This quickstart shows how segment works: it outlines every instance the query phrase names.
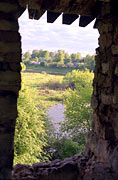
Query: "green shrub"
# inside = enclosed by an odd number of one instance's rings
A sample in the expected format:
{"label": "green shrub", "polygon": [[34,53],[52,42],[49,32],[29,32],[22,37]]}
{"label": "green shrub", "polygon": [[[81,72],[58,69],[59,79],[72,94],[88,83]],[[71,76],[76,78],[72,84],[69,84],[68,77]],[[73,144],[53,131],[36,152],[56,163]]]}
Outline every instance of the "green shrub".
{"label": "green shrub", "polygon": [[62,143],[63,150],[62,148],[62,153],[60,154],[61,158],[65,158],[70,157],[81,152],[77,143],[76,143],[70,139],[65,139],[64,146]]}
{"label": "green shrub", "polygon": [[65,78],[68,84],[68,86],[72,86],[75,88],[70,89],[70,88],[66,91],[64,100],[65,108],[65,115],[66,119],[62,124],[62,132],[66,132],[71,138],[73,140],[79,144],[80,145],[85,145],[85,140],[84,136],[87,131],[91,129],[91,119],[92,109],[90,105],[90,103],[92,92],[92,87],[93,73],[90,73],[88,70],[84,71],[79,71],[75,70],[71,72],[73,73],[68,73],[68,74]]}
{"label": "green shrub", "polygon": [[43,153],[43,148],[47,145],[46,141],[46,137],[44,119],[43,121],[44,117],[41,114],[39,109],[38,108],[36,103],[37,91],[34,89],[22,89],[20,92],[19,98],[18,101],[18,116],[16,124],[15,139],[15,143],[14,148],[15,146],[15,155],[14,164],[19,163],[28,164],[32,164],[40,161],[45,161],[45,159],[47,159],[44,152]]}
{"label": "green shrub", "polygon": [[26,65],[23,63],[21,63],[21,70],[24,71],[26,70]]}
{"label": "green shrub", "polygon": [[48,154],[50,151],[51,160],[57,159],[60,158],[58,159],[63,159],[69,157],[70,157],[81,152],[83,149],[83,148],[73,141],[72,140],[65,137],[61,137],[61,135],[58,137],[53,137],[50,142],[50,145],[48,151],[49,151]]}
{"label": "green shrub", "polygon": [[46,66],[46,62],[40,62],[40,66],[44,66],[42,67]]}

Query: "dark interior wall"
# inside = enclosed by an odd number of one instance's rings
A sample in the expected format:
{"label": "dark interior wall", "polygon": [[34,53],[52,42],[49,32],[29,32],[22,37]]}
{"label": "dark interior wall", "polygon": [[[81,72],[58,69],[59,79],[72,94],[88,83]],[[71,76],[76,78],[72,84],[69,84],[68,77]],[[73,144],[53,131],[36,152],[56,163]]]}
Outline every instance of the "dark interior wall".
{"label": "dark interior wall", "polygon": [[[107,3],[102,7],[100,17],[101,18],[98,22],[97,27],[100,34],[99,41],[99,49],[98,47],[96,51],[97,53],[95,60],[96,61],[95,74],[94,82],[93,86],[94,90],[92,98],[92,106],[94,110],[93,117],[93,130],[92,134],[89,134],[90,137],[87,139],[91,139],[89,143],[90,147],[92,147],[92,151],[96,154],[96,156],[102,160],[107,160],[115,146],[117,145],[118,139],[118,119],[117,121],[118,115],[118,24],[117,20],[118,16],[117,15],[113,15],[112,10],[113,12],[113,7],[108,3]],[[93,148],[92,146],[93,143]]]}
{"label": "dark interior wall", "polygon": [[92,131],[88,133],[87,138],[87,145],[85,151],[80,155],[60,161],[58,160],[48,163],[38,163],[32,166],[27,166],[19,165],[14,168],[14,178],[22,178],[22,173],[26,172],[25,175],[27,179],[30,172],[30,177],[34,178],[38,180],[38,178],[48,180],[55,180],[59,178],[59,180],[65,180],[66,178],[70,180],[118,180],[118,170],[117,172],[118,164],[118,23],[117,19],[118,19],[117,7],[113,0],[113,2],[106,1],[106,3],[104,3],[100,6],[99,13],[96,23],[96,27],[100,33],[99,42],[99,46],[96,50],[95,67],[95,75],[93,85],[93,94],[91,102],[94,111],[92,118]]}
{"label": "dark interior wall", "polygon": [[13,146],[14,136],[15,125],[17,116],[17,100],[19,89],[20,91],[21,77],[20,72],[21,68],[20,64],[21,58],[21,39],[20,35],[18,31],[19,30],[18,21],[18,17],[20,13],[21,9],[18,4],[17,1],[0,1],[0,179],[11,179],[11,172],[13,164],[13,160],[14,150]]}
{"label": "dark interior wall", "polygon": [[[41,175],[40,173],[45,173],[41,176],[45,179],[52,180],[51,178],[55,179],[56,175],[58,177],[66,178],[66,174],[68,173],[67,169],[70,168],[70,173],[72,167],[74,176],[69,174],[70,180],[75,177],[79,180],[87,180],[91,179],[98,180],[117,180],[118,175],[117,171],[118,163],[118,93],[118,20],[117,22],[118,16],[114,3],[110,3],[108,2],[103,4],[100,10],[98,20],[96,24],[100,34],[99,43],[99,48],[95,51],[97,52],[96,59],[95,76],[93,85],[94,89],[92,99],[92,106],[94,110],[93,117],[92,127],[92,131],[88,133],[87,140],[87,147],[83,155],[60,162],[53,162],[53,165],[49,164],[34,165],[32,168],[32,172],[34,172],[38,179]],[[21,81],[20,71],[21,69],[20,65],[21,57],[21,39],[20,35],[18,31],[18,18],[22,13],[25,9],[20,7],[17,1],[13,0],[4,0],[6,1],[1,0],[0,3],[0,179],[11,179],[11,172],[13,164],[13,152],[14,154],[13,146],[15,125],[17,116],[17,101],[18,93],[20,89]],[[21,174],[20,180],[22,176]]]}

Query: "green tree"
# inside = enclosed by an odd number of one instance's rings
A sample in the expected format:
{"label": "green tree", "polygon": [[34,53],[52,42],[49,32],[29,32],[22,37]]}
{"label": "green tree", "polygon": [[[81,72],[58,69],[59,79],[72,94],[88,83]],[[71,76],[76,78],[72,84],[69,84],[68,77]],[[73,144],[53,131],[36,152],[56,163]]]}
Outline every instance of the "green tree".
{"label": "green tree", "polygon": [[29,63],[30,61],[31,55],[30,51],[27,51],[27,52],[23,54],[23,62],[25,63]]}
{"label": "green tree", "polygon": [[66,78],[66,84],[68,80],[68,84],[72,83],[73,82],[74,89],[69,88],[66,92],[65,99],[65,109],[66,107],[65,113],[66,119],[62,126],[62,130],[67,132],[72,139],[72,140],[79,143],[79,145],[85,145],[85,141],[84,134],[91,128],[91,124],[90,119],[91,121],[91,116],[92,110],[90,105],[90,101],[92,93],[92,87],[93,73],[90,73],[89,70],[83,71],[79,71],[75,70],[71,72],[73,73],[69,73]]}
{"label": "green tree", "polygon": [[85,70],[86,68],[85,67],[85,63],[78,63],[77,66],[78,69],[81,70]]}
{"label": "green tree", "polygon": [[25,64],[21,62],[21,71],[25,71],[26,69],[26,65]]}
{"label": "green tree", "polygon": [[45,126],[44,122],[44,118],[45,117],[41,116],[40,110],[38,108],[36,101],[38,94],[39,93],[35,90],[31,89],[22,89],[20,92],[19,98],[18,101],[18,116],[16,125],[15,136],[15,155],[14,164],[19,163],[26,164],[30,164],[35,163],[41,161],[39,160],[43,161],[48,158],[44,154],[43,148],[47,145],[46,140]]}
{"label": "green tree", "polygon": [[69,54],[67,53],[65,53],[64,56],[64,64],[71,63],[71,58]]}
{"label": "green tree", "polygon": [[90,71],[94,71],[95,63],[95,56],[93,54],[92,56],[88,54],[88,56],[87,54],[84,60],[85,64],[85,68],[89,69]]}
{"label": "green tree", "polygon": [[49,51],[40,49],[41,50],[33,50],[32,53],[31,57],[32,59],[39,58],[37,59],[42,58],[49,59],[49,55],[50,55]]}
{"label": "green tree", "polygon": [[62,50],[58,50],[57,55],[56,53],[55,61],[61,63],[59,64],[64,64],[64,51]]}
{"label": "green tree", "polygon": [[47,59],[48,60],[49,59],[49,55],[50,55],[49,51],[45,50],[44,52],[43,50],[43,58]]}
{"label": "green tree", "polygon": [[71,59],[70,55],[67,53],[64,54],[64,59]]}
{"label": "green tree", "polygon": [[49,145],[49,149],[52,148],[54,149],[54,152],[51,153],[51,160],[58,159],[62,159],[73,156],[73,155],[78,154],[82,151],[81,147],[76,143],[70,139],[67,139],[69,138],[63,136],[62,138],[60,134],[56,137],[54,136],[50,141]]}
{"label": "green tree", "polygon": [[51,61],[53,61],[55,56],[55,53],[54,52],[50,52],[49,56],[50,56]]}
{"label": "green tree", "polygon": [[39,51],[38,57],[41,58],[44,56],[43,50],[41,48]]}
{"label": "green tree", "polygon": [[82,59],[82,57],[80,53],[79,52],[77,53],[72,53],[71,56],[71,60],[74,61],[80,59]]}
{"label": "green tree", "polygon": [[35,57],[34,60],[35,62],[39,62],[39,58],[37,57]]}
{"label": "green tree", "polygon": [[33,50],[31,56],[31,58],[32,60],[36,58],[37,57],[39,57],[39,50]]}
{"label": "green tree", "polygon": [[78,59],[82,59],[82,57],[80,53],[79,52],[75,55],[77,55],[76,58]]}
{"label": "green tree", "polygon": [[73,61],[77,60],[77,54],[73,53],[71,55],[71,60]]}

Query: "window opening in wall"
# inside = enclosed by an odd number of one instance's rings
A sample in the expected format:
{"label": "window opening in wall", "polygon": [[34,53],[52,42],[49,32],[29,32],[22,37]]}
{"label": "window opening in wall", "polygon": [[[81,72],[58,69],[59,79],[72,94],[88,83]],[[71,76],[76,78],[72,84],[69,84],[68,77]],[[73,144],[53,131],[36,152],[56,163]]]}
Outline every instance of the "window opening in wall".
{"label": "window opening in wall", "polygon": [[62,25],[61,20],[61,16],[52,24],[47,24],[46,19],[46,14],[43,15],[40,20],[37,21],[28,19],[26,11],[19,20],[22,39],[22,86],[19,97],[18,104],[18,108],[19,116],[17,120],[15,140],[15,158],[14,163],[31,164],[36,162],[52,160],[58,158],[65,158],[81,152],[85,146],[85,139],[84,135],[91,127],[91,116],[92,110],[90,106],[90,100],[92,92],[92,85],[94,66],[95,47],[97,47],[97,39],[98,34],[97,30],[93,29],[93,22],[85,28],[78,27],[79,22],[78,19],[71,25]]}

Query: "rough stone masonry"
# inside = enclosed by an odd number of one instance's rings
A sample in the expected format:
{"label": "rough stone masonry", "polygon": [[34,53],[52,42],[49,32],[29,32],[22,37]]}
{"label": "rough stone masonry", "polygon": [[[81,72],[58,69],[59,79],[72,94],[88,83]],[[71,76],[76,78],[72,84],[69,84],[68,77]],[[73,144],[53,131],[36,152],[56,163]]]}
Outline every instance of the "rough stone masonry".
{"label": "rough stone masonry", "polygon": [[[27,1],[19,0],[0,0],[0,180],[11,180],[13,176],[14,180],[68,180],[118,180],[118,104],[118,4],[116,0],[72,0],[67,0],[66,2],[62,0],[56,1],[52,7],[48,0],[46,1],[33,0]],[[35,17],[37,12],[44,12],[45,10],[49,10],[65,12],[67,7],[67,13],[73,13],[82,15],[93,16],[91,17],[81,17],[81,23],[83,26],[88,24],[92,19],[96,18],[95,26],[98,30],[100,34],[99,41],[99,46],[96,50],[95,67],[95,76],[93,84],[93,94],[91,102],[94,111],[92,118],[92,129],[87,136],[87,145],[85,150],[81,155],[77,155],[73,157],[62,160],[57,160],[47,163],[37,163],[32,166],[26,165],[16,165],[12,171],[14,151],[13,145],[14,139],[14,133],[17,114],[17,99],[20,88],[21,80],[20,72],[21,68],[20,66],[21,56],[21,38],[18,31],[18,19],[25,9],[27,4],[29,5],[29,10],[30,16]],[[34,11],[36,7],[38,11]]]}
{"label": "rough stone masonry", "polygon": [[21,68],[20,64],[21,58],[21,41],[20,43],[21,38],[19,33],[18,30],[19,29],[18,22],[18,14],[20,9],[19,4],[14,1],[0,1],[0,179],[12,179],[11,172],[13,164],[14,148],[13,149],[14,135],[15,126],[17,115],[17,101],[18,93],[20,89],[21,79],[20,72]]}

